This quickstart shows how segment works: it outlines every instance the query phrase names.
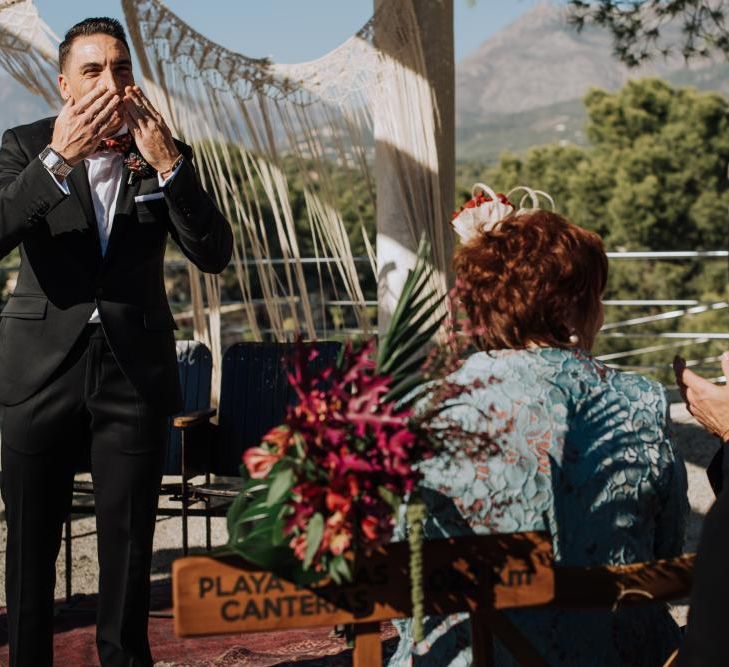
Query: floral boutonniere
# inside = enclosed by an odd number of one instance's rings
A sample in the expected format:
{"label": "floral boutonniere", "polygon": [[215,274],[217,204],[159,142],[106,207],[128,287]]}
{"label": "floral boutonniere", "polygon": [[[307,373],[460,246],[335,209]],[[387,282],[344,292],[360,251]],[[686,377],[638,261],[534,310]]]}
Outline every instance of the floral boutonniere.
{"label": "floral boutonniere", "polygon": [[152,166],[136,151],[133,145],[131,149],[124,157],[124,164],[130,171],[127,184],[132,186],[138,179],[152,177],[156,172]]}

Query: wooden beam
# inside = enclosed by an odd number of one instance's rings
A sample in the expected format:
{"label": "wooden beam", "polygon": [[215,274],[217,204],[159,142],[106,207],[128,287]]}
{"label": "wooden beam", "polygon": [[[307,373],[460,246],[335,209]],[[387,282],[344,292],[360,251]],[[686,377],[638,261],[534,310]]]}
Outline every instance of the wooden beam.
{"label": "wooden beam", "polygon": [[374,623],[362,623],[354,625],[354,642],[353,659],[352,663],[353,667],[382,667],[382,647],[380,633],[380,622]]}

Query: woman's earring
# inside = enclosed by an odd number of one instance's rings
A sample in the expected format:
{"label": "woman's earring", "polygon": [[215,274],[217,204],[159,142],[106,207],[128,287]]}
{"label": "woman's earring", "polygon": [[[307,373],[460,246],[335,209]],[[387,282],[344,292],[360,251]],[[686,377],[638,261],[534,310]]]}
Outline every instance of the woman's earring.
{"label": "woman's earring", "polygon": [[570,344],[575,345],[579,344],[579,339],[578,335],[574,334],[570,334],[569,339]]}

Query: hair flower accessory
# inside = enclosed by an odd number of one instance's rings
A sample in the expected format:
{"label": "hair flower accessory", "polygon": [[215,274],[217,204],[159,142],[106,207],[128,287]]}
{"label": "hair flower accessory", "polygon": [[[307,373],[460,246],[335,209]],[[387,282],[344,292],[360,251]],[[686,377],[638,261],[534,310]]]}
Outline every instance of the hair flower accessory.
{"label": "hair flower accessory", "polygon": [[[518,186],[509,191],[506,195],[494,192],[490,187],[482,183],[476,183],[472,189],[472,198],[465,203],[462,207],[453,213],[451,225],[463,242],[467,242],[475,238],[479,235],[493,230],[500,222],[513,215],[518,215],[526,211],[540,208],[539,202],[541,196],[549,202],[551,209],[555,209],[554,202],[550,195],[540,190],[534,190],[525,186]],[[511,202],[510,197],[520,191],[525,191],[517,207]],[[530,207],[524,204],[531,203]]]}

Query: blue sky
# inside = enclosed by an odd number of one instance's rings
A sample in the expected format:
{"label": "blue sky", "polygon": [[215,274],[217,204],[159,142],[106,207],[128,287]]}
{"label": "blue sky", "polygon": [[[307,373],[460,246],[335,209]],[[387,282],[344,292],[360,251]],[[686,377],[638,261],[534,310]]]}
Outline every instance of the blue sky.
{"label": "blue sky", "polygon": [[[251,57],[271,56],[277,62],[298,62],[314,59],[325,54],[359,29],[372,14],[373,0],[166,0],[167,6],[207,37],[227,47]],[[473,7],[467,0],[453,0],[456,61],[468,55],[490,36],[536,4],[538,0],[477,0]],[[123,18],[120,0],[34,0],[41,16],[60,37],[74,23],[89,16],[105,15]]]}

